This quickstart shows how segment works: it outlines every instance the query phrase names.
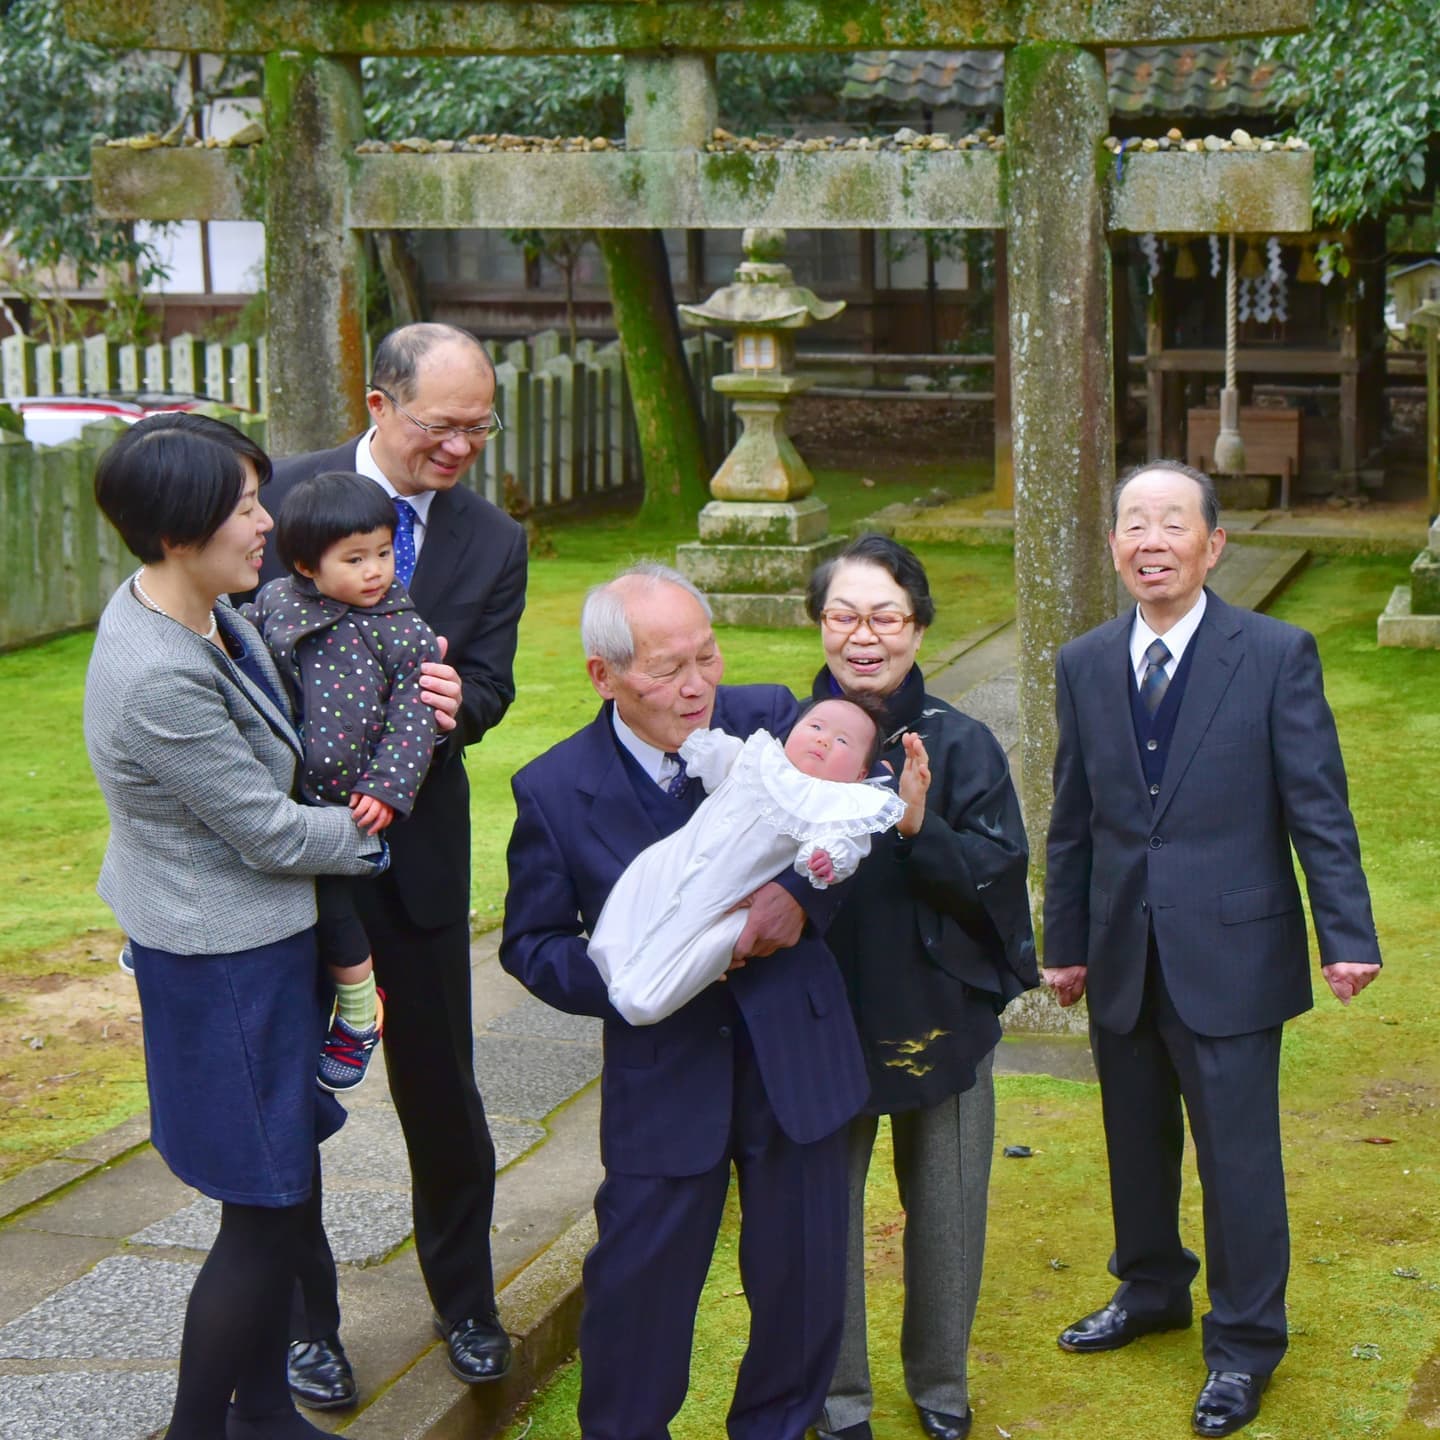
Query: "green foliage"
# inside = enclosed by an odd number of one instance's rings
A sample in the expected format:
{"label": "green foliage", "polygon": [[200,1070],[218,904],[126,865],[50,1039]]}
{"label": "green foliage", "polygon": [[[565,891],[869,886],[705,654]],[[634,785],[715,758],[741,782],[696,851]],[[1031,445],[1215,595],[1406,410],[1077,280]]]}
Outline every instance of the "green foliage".
{"label": "green foliage", "polygon": [[725,125],[738,133],[752,133],[767,127],[788,130],[800,122],[814,122],[841,118],[843,104],[839,98],[850,56],[827,52],[766,54],[724,53],[717,58],[717,80],[720,114]]}
{"label": "green foliage", "polygon": [[1344,225],[1379,214],[1434,184],[1440,125],[1440,29],[1433,0],[1316,0],[1315,25],[1306,33],[1270,42],[1269,52],[1281,62],[1270,94],[1278,107],[1295,107],[1297,128],[1316,150],[1315,214],[1326,222]]}
{"label": "green foliage", "polygon": [[[378,138],[460,138],[473,132],[620,137],[624,128],[624,66],[619,56],[510,57],[488,55],[439,59],[404,57],[366,59],[363,68],[367,129]],[[839,115],[838,97],[848,56],[829,54],[723,54],[716,61],[720,116],[728,127],[749,133],[766,126],[791,128],[796,122]]]}
{"label": "green foliage", "polygon": [[119,53],[66,37],[60,0],[15,0],[0,9],[0,72],[5,78],[7,117],[0,133],[0,228],[7,236],[7,249],[26,267],[47,269],[68,261],[83,284],[102,269],[131,263],[150,276],[158,273],[154,249],[136,240],[130,226],[96,216],[88,177],[90,144],[94,134],[128,134],[164,128],[173,112],[174,70],[153,57]]}
{"label": "green foliage", "polygon": [[398,139],[416,135],[432,138],[460,138],[472,133],[616,136],[624,130],[624,74],[619,57],[566,56],[535,58],[484,55],[459,58],[366,58],[362,68],[367,129],[379,139]]}

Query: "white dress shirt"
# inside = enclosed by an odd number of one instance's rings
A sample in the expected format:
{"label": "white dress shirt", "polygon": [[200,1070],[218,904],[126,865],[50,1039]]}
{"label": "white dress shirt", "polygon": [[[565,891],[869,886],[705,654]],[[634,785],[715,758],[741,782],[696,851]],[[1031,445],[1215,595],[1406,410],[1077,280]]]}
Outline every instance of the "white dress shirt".
{"label": "white dress shirt", "polygon": [[435,495],[435,491],[425,490],[413,495],[401,495],[381,470],[373,455],[371,443],[376,432],[373,427],[358,442],[356,456],[356,471],[377,482],[392,499],[404,499],[413,509],[417,517],[413,529],[415,551],[417,562],[423,546],[428,520],[428,511]]}
{"label": "white dress shirt", "polygon": [[679,772],[679,762],[660,749],[641,739],[624,721],[617,706],[612,706],[613,729],[619,742],[656,784],[663,788],[668,787],[669,781]]}
{"label": "white dress shirt", "polygon": [[1163,635],[1157,635],[1144,620],[1137,604],[1130,642],[1130,656],[1137,683],[1143,680],[1148,664],[1144,653],[1155,639],[1161,639],[1171,656],[1164,666],[1167,681],[1173,679],[1186,648],[1197,630],[1205,611],[1207,598],[1203,588],[1195,605]]}

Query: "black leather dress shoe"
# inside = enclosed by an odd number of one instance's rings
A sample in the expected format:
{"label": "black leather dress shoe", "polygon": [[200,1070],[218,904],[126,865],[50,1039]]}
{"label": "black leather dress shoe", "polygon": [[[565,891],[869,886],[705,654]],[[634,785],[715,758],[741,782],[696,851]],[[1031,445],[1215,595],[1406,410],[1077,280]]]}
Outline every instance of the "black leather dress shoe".
{"label": "black leather dress shoe", "polygon": [[1197,1399],[1192,1422],[1194,1433],[1204,1437],[1220,1437],[1229,1435],[1250,1423],[1259,1414],[1261,1397],[1268,1383],[1269,1376],[1228,1371],[1224,1372],[1210,1371]]}
{"label": "black leather dress shoe", "polygon": [[818,1440],[873,1440],[872,1430],[868,1420],[863,1420],[852,1425],[831,1431],[817,1427],[815,1433]]}
{"label": "black leather dress shoe", "polygon": [[963,1416],[932,1410],[917,1405],[917,1412],[923,1431],[933,1440],[965,1440],[970,1433],[973,1421],[973,1410],[968,1409]]}
{"label": "black leather dress shoe", "polygon": [[1091,1313],[1063,1331],[1058,1338],[1059,1348],[1076,1353],[1091,1353],[1118,1349],[1146,1334],[1188,1328],[1192,1322],[1192,1310],[1190,1304],[1157,1313],[1137,1315],[1111,1301],[1101,1309]]}
{"label": "black leather dress shoe", "polygon": [[337,1334],[318,1339],[291,1343],[288,1350],[287,1375],[290,1391],[297,1403],[310,1409],[325,1411],[351,1408],[357,1404],[358,1392],[351,1365]]}
{"label": "black leather dress shoe", "polygon": [[509,1371],[511,1360],[511,1342],[496,1314],[483,1317],[462,1319],[448,1326],[437,1316],[434,1322],[436,1331],[446,1342],[449,1368],[458,1379],[471,1384],[497,1380]]}

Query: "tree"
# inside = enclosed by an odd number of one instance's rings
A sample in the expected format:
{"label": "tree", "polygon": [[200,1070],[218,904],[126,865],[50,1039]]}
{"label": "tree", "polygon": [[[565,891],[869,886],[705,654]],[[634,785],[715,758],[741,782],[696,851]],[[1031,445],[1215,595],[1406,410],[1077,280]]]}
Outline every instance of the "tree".
{"label": "tree", "polygon": [[1297,129],[1316,150],[1315,212],[1326,222],[1344,226],[1376,216],[1422,194],[1435,181],[1440,130],[1440,30],[1434,0],[1316,0],[1315,21],[1308,32],[1270,42],[1269,53],[1280,63],[1270,93],[1277,106],[1295,108]]}
{"label": "tree", "polygon": [[7,118],[0,132],[0,238],[12,261],[0,260],[0,277],[25,295],[40,301],[44,288],[37,277],[68,262],[82,286],[99,274],[132,268],[135,289],[160,272],[154,247],[135,238],[133,227],[97,216],[88,175],[91,139],[96,134],[132,134],[166,127],[174,115],[175,70],[153,57],[115,52],[69,38],[64,29],[61,0],[14,0],[0,7],[0,74],[5,77]]}

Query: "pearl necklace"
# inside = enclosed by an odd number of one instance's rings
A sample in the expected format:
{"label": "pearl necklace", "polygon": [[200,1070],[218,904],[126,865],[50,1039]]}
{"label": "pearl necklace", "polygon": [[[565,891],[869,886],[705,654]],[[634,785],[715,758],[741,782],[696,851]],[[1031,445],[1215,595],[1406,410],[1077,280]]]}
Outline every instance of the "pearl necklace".
{"label": "pearl necklace", "polygon": [[[132,577],[131,584],[136,595],[147,608],[168,619],[175,620],[175,618],[162,608],[145,590],[140,580],[140,575],[144,573],[144,567]],[[218,634],[218,623],[213,608],[209,613],[209,628],[201,637],[208,641],[214,641]],[[184,623],[176,620],[176,623]]]}

